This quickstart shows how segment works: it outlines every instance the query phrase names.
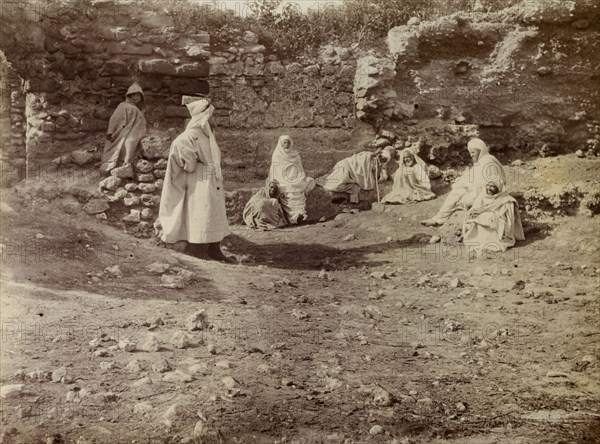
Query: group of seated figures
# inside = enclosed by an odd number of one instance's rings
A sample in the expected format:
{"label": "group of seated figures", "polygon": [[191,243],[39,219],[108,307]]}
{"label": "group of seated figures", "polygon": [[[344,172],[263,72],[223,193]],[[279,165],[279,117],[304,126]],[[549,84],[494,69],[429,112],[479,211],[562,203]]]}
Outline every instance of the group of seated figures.
{"label": "group of seated figures", "polygon": [[[516,240],[525,240],[517,202],[506,190],[506,174],[502,165],[497,158],[490,154],[488,146],[480,138],[474,138],[469,141],[467,148],[473,163],[454,183],[450,192],[436,215],[420,223],[425,226],[432,227],[441,226],[457,210],[466,210],[462,231],[463,242],[479,254],[485,250],[504,251],[515,244]],[[398,167],[393,176],[393,189],[380,200],[384,204],[401,204],[435,199],[436,195],[432,191],[427,164],[410,148],[406,148],[397,153],[394,148],[388,147],[375,152],[362,151],[338,162],[329,175],[318,181],[320,186],[335,194],[331,203],[340,203],[346,200],[342,193],[346,193],[350,203],[358,203],[359,191],[373,190],[379,181],[387,180],[387,165],[393,159],[398,162]],[[269,176],[264,186],[250,200],[245,207],[243,217],[248,226],[259,229],[268,230],[302,222],[307,219],[306,206],[306,194],[315,187],[315,179],[306,176],[298,151],[292,148],[293,144],[289,136],[281,136],[274,152]]]}
{"label": "group of seated figures", "polygon": [[[201,258],[232,262],[220,250],[220,242],[229,232],[226,214],[220,150],[209,122],[215,108],[205,96],[183,96],[182,104],[188,108],[191,118],[185,129],[171,144],[157,224],[162,228],[161,240],[168,243],[186,240],[188,253]],[[502,165],[480,138],[472,138],[466,147],[474,163],[453,184],[450,192],[437,213],[431,218],[420,222],[426,227],[442,226],[456,210],[466,210],[462,228],[463,243],[471,245],[479,254],[484,250],[503,251],[515,244],[516,240],[525,240],[517,202],[506,190],[506,174]],[[337,162],[331,173],[319,181],[319,185],[332,194],[332,204],[346,201],[345,192],[350,203],[359,203],[359,191],[378,189],[378,181],[388,180],[387,167],[392,159],[399,163],[394,175],[392,190],[381,199],[381,204],[401,204],[434,199],[427,165],[411,147],[397,152],[391,146],[374,152],[363,151]],[[246,204],[243,214],[244,222],[251,227],[266,231],[307,221],[306,196],[318,184],[315,179],[306,175],[299,153],[290,137],[282,134],[273,152],[268,176],[264,185]],[[125,101],[118,105],[110,120],[101,167],[102,172],[113,174],[120,168],[131,168],[141,139],[146,134],[145,97],[139,85],[135,82],[127,91]]]}

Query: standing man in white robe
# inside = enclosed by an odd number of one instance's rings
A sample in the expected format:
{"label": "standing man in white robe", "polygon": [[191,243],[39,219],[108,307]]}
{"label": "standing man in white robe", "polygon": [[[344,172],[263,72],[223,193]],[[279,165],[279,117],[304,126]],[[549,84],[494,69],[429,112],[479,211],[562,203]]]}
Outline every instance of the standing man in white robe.
{"label": "standing man in white robe", "polygon": [[221,165],[221,153],[208,121],[215,110],[208,99],[184,96],[183,100],[192,116],[184,132],[173,141],[170,150],[166,175],[160,202],[159,219],[163,232],[161,239],[168,244],[183,240],[188,242],[187,253],[202,259],[214,260],[231,263],[236,262],[222,253],[220,246],[222,239],[230,233],[226,214]]}

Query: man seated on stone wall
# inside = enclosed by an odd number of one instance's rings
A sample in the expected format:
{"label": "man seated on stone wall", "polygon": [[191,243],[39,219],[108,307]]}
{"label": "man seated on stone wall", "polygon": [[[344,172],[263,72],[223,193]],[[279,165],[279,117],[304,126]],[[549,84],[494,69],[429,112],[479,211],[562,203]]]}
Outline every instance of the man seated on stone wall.
{"label": "man seated on stone wall", "polygon": [[146,106],[143,92],[141,88],[137,83],[133,83],[126,92],[126,100],[118,105],[111,117],[109,123],[104,151],[102,157],[101,172],[109,172],[119,166],[130,166],[133,161],[140,141],[146,134],[146,120],[143,112]]}

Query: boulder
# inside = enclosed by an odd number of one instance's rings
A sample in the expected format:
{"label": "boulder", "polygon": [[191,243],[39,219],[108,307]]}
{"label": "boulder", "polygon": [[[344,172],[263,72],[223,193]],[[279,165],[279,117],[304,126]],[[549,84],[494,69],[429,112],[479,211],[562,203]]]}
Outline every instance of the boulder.
{"label": "boulder", "polygon": [[98,214],[103,212],[109,209],[109,205],[106,199],[102,198],[94,198],[89,201],[85,204],[83,208],[86,213],[91,214]]}

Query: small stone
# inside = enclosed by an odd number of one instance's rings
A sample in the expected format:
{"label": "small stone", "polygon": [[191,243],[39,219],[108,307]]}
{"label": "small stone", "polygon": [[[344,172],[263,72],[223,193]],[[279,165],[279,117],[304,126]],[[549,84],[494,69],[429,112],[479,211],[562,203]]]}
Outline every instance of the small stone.
{"label": "small stone", "polygon": [[186,285],[185,279],[181,276],[175,275],[163,274],[161,277],[161,286],[166,288],[175,289],[185,289]]}
{"label": "small stone", "polygon": [[580,149],[576,151],[575,154],[577,157],[581,158],[585,157],[585,156],[584,152]]}
{"label": "small stone", "polygon": [[437,235],[434,235],[430,238],[429,243],[429,244],[433,244],[437,243],[441,241],[441,237]]}
{"label": "small stone", "polygon": [[375,279],[388,279],[388,277],[386,273],[384,272],[374,272],[370,274],[371,277]]}
{"label": "small stone", "polygon": [[155,178],[154,174],[148,173],[142,173],[144,174],[139,174],[138,173],[137,178],[139,182],[152,182],[156,179]]}
{"label": "small stone", "polygon": [[135,209],[131,209],[129,214],[121,219],[125,222],[135,223],[139,223],[141,219],[141,214],[140,210]]}
{"label": "small stone", "polygon": [[145,267],[146,272],[147,272],[152,275],[161,275],[167,272],[171,267],[171,265],[167,263],[157,262],[153,262],[155,263],[150,264]]}
{"label": "small stone", "polygon": [[71,152],[70,156],[72,161],[79,166],[82,166],[90,162],[94,159],[94,154],[90,152],[83,150],[76,150],[72,152]]}
{"label": "small stone", "polygon": [[115,190],[121,185],[122,181],[122,179],[114,176],[110,176],[103,180],[99,183],[100,189],[105,189],[110,191],[114,191]]}
{"label": "small stone", "polygon": [[378,386],[372,389],[371,393],[373,397],[373,404],[384,407],[391,406],[393,402],[392,397],[388,391]]}
{"label": "small stone", "polygon": [[115,266],[105,268],[104,272],[109,275],[116,278],[122,278],[122,273],[119,265],[113,265]]}
{"label": "small stone", "polygon": [[52,372],[52,382],[59,383],[59,382],[63,382],[67,376],[67,368],[65,367],[60,367]]}
{"label": "small stone", "polygon": [[129,183],[124,186],[125,190],[129,192],[133,192],[137,190],[138,189],[138,185],[135,183]]}
{"label": "small stone", "polygon": [[202,420],[198,420],[194,428],[193,435],[195,437],[200,437],[202,436],[204,432],[204,428],[205,422]]}
{"label": "small stone", "polygon": [[307,313],[301,310],[295,309],[292,312],[292,316],[299,320],[306,319],[309,317]]}
{"label": "small stone", "polygon": [[455,406],[458,412],[463,412],[467,410],[467,408],[465,404],[461,402],[458,402]]}
{"label": "small stone", "polygon": [[163,359],[153,364],[152,367],[153,370],[158,373],[164,373],[172,370],[170,364],[167,360]]}
{"label": "small stone", "polygon": [[97,214],[102,213],[109,209],[110,207],[106,199],[102,198],[98,198],[96,199],[92,199],[87,202],[83,207],[84,211],[89,214]]}
{"label": "small stone", "polygon": [[124,205],[128,207],[140,205],[140,197],[134,194],[129,193],[124,196],[123,201]]}
{"label": "small stone", "polygon": [[161,351],[162,347],[161,343],[158,338],[155,334],[148,334],[146,340],[142,346],[141,345],[141,350],[148,352],[156,352]]}
{"label": "small stone", "polygon": [[550,67],[546,66],[543,66],[537,69],[537,73],[541,76],[545,76],[550,74],[552,73],[552,69]]}
{"label": "small stone", "polygon": [[9,399],[19,397],[23,392],[24,388],[24,384],[14,384],[10,385],[5,385],[0,387],[0,397],[5,399]]}
{"label": "small stone", "polygon": [[105,212],[102,213],[97,214],[94,216],[98,219],[103,220],[107,220],[108,218]]}
{"label": "small stone", "polygon": [[213,344],[208,344],[207,347],[208,352],[212,355],[216,355],[217,353],[217,347]]}
{"label": "small stone", "polygon": [[226,360],[222,360],[224,361],[218,361],[215,365],[215,367],[226,369],[230,369],[233,368],[233,364],[230,362]]}
{"label": "small stone", "polygon": [[383,433],[383,427],[379,425],[375,425],[369,430],[369,434],[373,435],[377,435]]}
{"label": "small stone", "polygon": [[166,169],[168,164],[166,159],[161,159],[154,163],[154,169]]}
{"label": "small stone", "polygon": [[137,347],[137,343],[133,341],[126,339],[118,341],[118,348],[126,352],[133,352],[135,351]]}
{"label": "small stone", "polygon": [[146,327],[150,330],[157,328],[157,327],[165,325],[165,323],[161,317],[159,316],[155,316],[157,317],[153,317],[146,319],[142,325]]}
{"label": "small stone", "polygon": [[230,376],[225,376],[221,381],[225,386],[228,389],[232,389],[236,388],[239,384],[234,378]]}
{"label": "small stone", "polygon": [[354,234],[350,234],[346,236],[342,239],[345,241],[350,241],[357,240],[357,238]]}
{"label": "small stone", "polygon": [[149,161],[144,159],[140,159],[136,164],[136,170],[141,173],[148,173],[150,172],[154,169],[154,165],[150,162]]}
{"label": "small stone", "polygon": [[129,373],[138,373],[143,370],[143,369],[142,365],[140,361],[136,359],[134,359],[129,362],[125,368]]}
{"label": "small stone", "polygon": [[165,373],[162,379],[166,382],[177,383],[177,384],[184,383],[188,383],[193,381],[193,377],[186,373],[185,373],[178,370],[174,371]]}
{"label": "small stone", "polygon": [[110,171],[111,176],[122,179],[130,178],[134,178],[134,173],[131,164],[127,164],[113,169]]}
{"label": "small stone", "polygon": [[186,333],[182,331],[178,331],[173,334],[170,340],[171,344],[178,349],[184,349],[189,348],[192,344],[192,337]]}
{"label": "small stone", "polygon": [[188,317],[186,320],[186,327],[188,331],[204,330],[208,328],[209,324],[206,312],[203,308]]}
{"label": "small stone", "polygon": [[133,412],[137,414],[141,414],[143,415],[151,413],[153,411],[153,407],[149,402],[145,401],[143,402],[137,403],[134,405]]}
{"label": "small stone", "polygon": [[135,388],[144,386],[152,384],[152,381],[150,377],[144,377],[132,383],[131,386]]}
{"label": "small stone", "polygon": [[157,187],[153,184],[155,183],[140,183],[138,186],[138,188],[141,192],[146,193],[151,193],[155,192],[156,188]]}
{"label": "small stone", "polygon": [[328,273],[325,269],[323,269],[319,272],[318,277],[320,279],[328,279],[329,274]]}
{"label": "small stone", "polygon": [[458,288],[464,286],[464,285],[460,280],[459,278],[453,278],[450,282],[450,287],[454,288]]}
{"label": "small stone", "polygon": [[115,363],[113,362],[101,362],[100,365],[101,369],[106,371],[107,370],[111,370],[115,368]]}

